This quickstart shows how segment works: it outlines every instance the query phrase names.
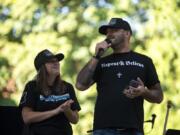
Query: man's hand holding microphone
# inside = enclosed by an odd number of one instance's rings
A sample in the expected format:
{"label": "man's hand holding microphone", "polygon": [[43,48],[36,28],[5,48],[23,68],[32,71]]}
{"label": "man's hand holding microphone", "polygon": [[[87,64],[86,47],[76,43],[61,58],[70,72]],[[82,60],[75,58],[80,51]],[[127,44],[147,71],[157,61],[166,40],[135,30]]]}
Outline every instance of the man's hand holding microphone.
{"label": "man's hand holding microphone", "polygon": [[111,40],[107,38],[108,39],[106,39],[103,41],[96,44],[95,54],[94,58],[98,59],[102,58],[101,57],[107,49],[108,48],[111,46],[112,42]]}

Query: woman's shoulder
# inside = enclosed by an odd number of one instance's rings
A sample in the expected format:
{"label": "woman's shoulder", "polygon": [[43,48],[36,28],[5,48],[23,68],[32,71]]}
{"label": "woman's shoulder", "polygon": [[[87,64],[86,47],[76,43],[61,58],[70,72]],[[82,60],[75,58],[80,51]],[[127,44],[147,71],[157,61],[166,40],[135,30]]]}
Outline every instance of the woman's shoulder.
{"label": "woman's shoulder", "polygon": [[62,80],[63,84],[68,87],[72,87],[74,86],[70,83],[64,80]]}
{"label": "woman's shoulder", "polygon": [[36,80],[31,80],[27,82],[26,85],[31,86],[36,86]]}
{"label": "woman's shoulder", "polygon": [[27,82],[25,86],[25,91],[34,91],[35,92],[37,88],[37,85],[36,80],[31,80]]}

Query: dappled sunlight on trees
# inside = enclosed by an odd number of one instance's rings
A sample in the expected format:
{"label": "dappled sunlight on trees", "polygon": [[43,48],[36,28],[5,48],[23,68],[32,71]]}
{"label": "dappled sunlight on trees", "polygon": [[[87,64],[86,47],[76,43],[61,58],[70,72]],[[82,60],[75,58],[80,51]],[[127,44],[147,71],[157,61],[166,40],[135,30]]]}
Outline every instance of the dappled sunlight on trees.
{"label": "dappled sunlight on trees", "polygon": [[[157,116],[153,131],[149,122],[145,124],[145,132],[149,135],[158,135],[162,134],[164,121],[166,113],[167,100],[171,100],[174,104],[170,111],[169,120],[166,128],[180,129],[179,123],[180,109],[180,43],[180,17],[180,0],[155,0],[157,1],[148,0],[144,1],[140,0],[94,0],[76,0],[72,1],[66,0],[35,0],[37,1],[29,0],[24,1],[22,0],[0,0],[0,94],[0,102],[4,105],[18,105],[20,97],[24,88],[25,82],[32,79],[36,74],[33,63],[34,58],[39,51],[45,48],[47,48],[55,52],[60,52],[65,54],[65,59],[61,63],[61,72],[64,79],[74,84],[77,74],[84,65],[94,53],[94,45],[105,38],[98,33],[98,27],[106,22],[112,17],[120,17],[124,18],[130,22],[133,31],[132,44],[132,49],[150,56],[155,64],[158,72],[164,93],[164,100],[161,105],[151,104],[145,101],[145,120],[150,119],[154,112]],[[80,112],[80,120],[78,124],[73,126],[75,135],[86,134],[86,131],[92,129],[94,105],[96,98],[96,94],[95,85],[84,92],[76,91],[82,109]],[[8,83],[13,80],[14,83],[10,89]],[[107,53],[112,53],[109,49]]]}

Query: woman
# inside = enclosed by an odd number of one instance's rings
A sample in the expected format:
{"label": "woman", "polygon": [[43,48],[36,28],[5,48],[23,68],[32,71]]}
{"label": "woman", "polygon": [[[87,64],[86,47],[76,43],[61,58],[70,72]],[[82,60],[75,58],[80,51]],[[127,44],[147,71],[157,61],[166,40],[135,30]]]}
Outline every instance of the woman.
{"label": "woman", "polygon": [[22,117],[24,122],[29,128],[29,134],[38,135],[72,135],[72,128],[70,123],[75,124],[77,123],[79,118],[78,113],[80,106],[78,102],[72,85],[62,80],[60,75],[59,68],[59,63],[64,57],[64,55],[60,53],[56,55],[49,51],[50,50],[45,49],[38,54],[34,60],[34,64],[37,71],[37,75],[35,79],[27,83],[21,99],[20,105],[22,108]]}

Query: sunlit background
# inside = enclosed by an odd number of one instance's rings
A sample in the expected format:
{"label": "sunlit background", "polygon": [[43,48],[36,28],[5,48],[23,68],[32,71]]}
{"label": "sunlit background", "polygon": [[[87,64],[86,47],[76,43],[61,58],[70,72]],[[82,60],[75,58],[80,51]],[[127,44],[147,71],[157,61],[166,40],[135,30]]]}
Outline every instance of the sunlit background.
{"label": "sunlit background", "polygon": [[[180,129],[180,50],[180,0],[0,0],[0,106],[18,106],[20,98],[26,82],[32,79],[36,74],[33,63],[34,57],[41,50],[47,48],[55,53],[60,52],[65,53],[65,60],[61,62],[61,73],[64,79],[74,85],[77,74],[94,53],[94,45],[105,38],[98,33],[98,27],[103,24],[108,22],[111,17],[121,17],[125,19],[130,23],[133,30],[133,36],[131,40],[132,49],[136,51],[150,56],[155,64],[162,86],[164,94],[164,101],[160,104],[151,104],[146,101],[144,105],[145,111],[145,120],[151,119],[152,113],[157,115],[154,126],[151,130],[151,123],[144,123],[145,135],[162,135],[167,108],[167,101],[169,100],[174,104],[171,108],[167,125],[167,129]],[[92,129],[94,105],[96,97],[96,86],[94,86],[83,92],[76,91],[82,110],[80,112],[80,120],[78,124],[73,125],[74,135],[87,135],[86,131]]]}

